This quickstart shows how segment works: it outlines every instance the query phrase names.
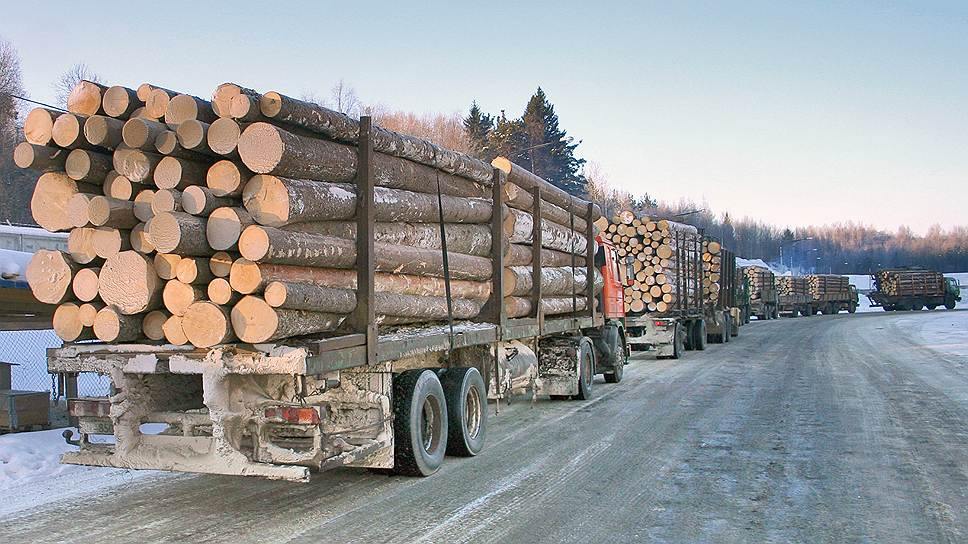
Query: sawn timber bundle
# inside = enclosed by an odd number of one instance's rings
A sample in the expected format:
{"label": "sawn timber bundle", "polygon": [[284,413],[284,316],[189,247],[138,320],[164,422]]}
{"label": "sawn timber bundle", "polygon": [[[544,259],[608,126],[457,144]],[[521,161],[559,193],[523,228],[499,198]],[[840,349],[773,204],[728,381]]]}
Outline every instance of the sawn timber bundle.
{"label": "sawn timber bundle", "polygon": [[[507,318],[573,313],[589,307],[589,280],[600,287],[600,277],[589,278],[585,264],[595,247],[593,223],[601,217],[597,207],[572,196],[502,157],[490,164],[421,139],[397,133],[276,92],[261,93],[230,83],[220,85],[209,100],[148,84],[130,88],[81,81],[70,94],[67,113],[38,107],[26,118],[23,141],[14,152],[16,165],[42,172],[30,205],[36,222],[49,231],[69,231],[68,252],[39,251],[26,273],[36,299],[57,306],[53,328],[64,341],[98,339],[107,342],[155,341],[206,347],[237,341],[256,343],[342,330],[353,320],[361,262],[371,263],[368,302],[376,324],[405,324],[474,319],[499,304]],[[366,255],[358,255],[357,233],[363,224],[373,243]],[[366,180],[371,203],[359,198],[361,178]],[[501,292],[493,293],[495,271],[499,272]]]}

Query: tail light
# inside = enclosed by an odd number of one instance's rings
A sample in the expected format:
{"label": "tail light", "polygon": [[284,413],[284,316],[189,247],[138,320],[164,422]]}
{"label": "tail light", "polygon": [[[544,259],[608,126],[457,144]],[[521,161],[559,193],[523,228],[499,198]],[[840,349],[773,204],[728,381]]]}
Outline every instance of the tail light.
{"label": "tail light", "polygon": [[315,407],[275,407],[266,409],[264,415],[266,419],[290,424],[301,425],[318,425],[320,421],[319,413]]}
{"label": "tail light", "polygon": [[68,399],[68,412],[71,417],[92,417],[105,418],[110,416],[110,401],[106,398],[78,398],[74,399]]}
{"label": "tail light", "polygon": [[658,327],[665,327],[670,323],[666,320],[654,320],[654,325]]}

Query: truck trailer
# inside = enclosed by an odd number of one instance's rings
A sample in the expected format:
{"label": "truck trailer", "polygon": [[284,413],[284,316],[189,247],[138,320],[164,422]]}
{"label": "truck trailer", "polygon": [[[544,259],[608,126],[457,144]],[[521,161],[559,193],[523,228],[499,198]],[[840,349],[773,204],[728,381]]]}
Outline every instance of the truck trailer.
{"label": "truck trailer", "polygon": [[940,306],[953,310],[957,302],[961,301],[960,287],[956,278],[945,277],[936,271],[919,268],[880,269],[872,275],[872,291],[867,295],[872,307],[881,307],[886,311],[902,311],[927,309],[932,310]]}
{"label": "truck trailer", "polygon": [[854,314],[858,304],[858,293],[855,286],[850,284],[848,276],[824,274],[815,274],[806,276],[810,298],[810,314],[832,315],[844,310]]}
{"label": "truck trailer", "polygon": [[775,274],[767,268],[753,265],[744,267],[743,272],[748,281],[750,298],[750,312],[760,320],[776,319],[778,315],[778,303]]}
{"label": "truck trailer", "polygon": [[811,298],[808,291],[809,287],[807,278],[803,276],[780,276],[776,278],[778,309],[778,314],[790,317],[806,316],[812,315],[811,306]]}
{"label": "truck trailer", "polygon": [[722,246],[720,241],[707,236],[703,246],[711,246],[716,251],[705,250],[703,257],[704,275],[703,284],[706,297],[705,310],[707,337],[709,343],[726,343],[739,334],[742,317],[736,294],[736,258],[733,252]]}

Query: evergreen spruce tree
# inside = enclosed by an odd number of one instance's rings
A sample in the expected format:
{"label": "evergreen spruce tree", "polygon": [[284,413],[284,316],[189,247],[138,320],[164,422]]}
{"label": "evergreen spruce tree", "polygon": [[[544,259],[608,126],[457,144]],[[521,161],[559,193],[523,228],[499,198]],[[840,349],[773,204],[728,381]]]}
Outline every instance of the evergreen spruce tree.
{"label": "evergreen spruce tree", "polygon": [[521,121],[523,134],[526,144],[520,153],[524,161],[519,163],[569,193],[578,196],[584,196],[586,192],[586,181],[581,173],[585,160],[574,157],[574,152],[578,144],[568,137],[566,131],[560,128],[558,118],[553,106],[548,100],[543,90],[539,87],[528,103]]}
{"label": "evergreen spruce tree", "polygon": [[488,149],[484,159],[490,160],[497,156],[502,156],[521,166],[528,167],[527,157],[525,150],[528,146],[528,140],[524,130],[524,125],[521,119],[507,119],[503,110],[496,120],[488,139]]}
{"label": "evergreen spruce tree", "polygon": [[487,156],[489,149],[489,137],[491,132],[494,128],[494,119],[490,114],[483,113],[475,101],[473,101],[468,116],[463,119],[463,125],[465,133],[470,143],[473,154],[479,158],[489,160],[493,158]]}

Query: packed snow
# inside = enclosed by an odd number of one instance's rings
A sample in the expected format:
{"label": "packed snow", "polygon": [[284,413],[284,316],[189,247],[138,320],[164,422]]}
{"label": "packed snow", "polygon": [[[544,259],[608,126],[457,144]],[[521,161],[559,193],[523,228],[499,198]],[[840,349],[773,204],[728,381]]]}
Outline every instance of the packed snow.
{"label": "packed snow", "polygon": [[19,281],[24,281],[26,278],[25,274],[27,266],[32,256],[32,253],[4,249],[0,249],[0,278],[8,280]]}

